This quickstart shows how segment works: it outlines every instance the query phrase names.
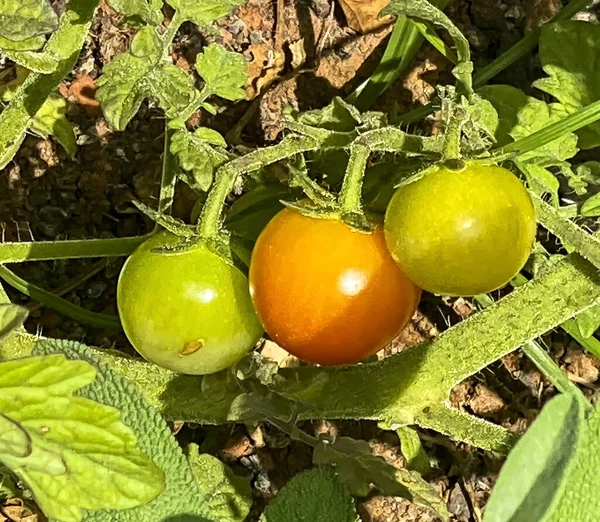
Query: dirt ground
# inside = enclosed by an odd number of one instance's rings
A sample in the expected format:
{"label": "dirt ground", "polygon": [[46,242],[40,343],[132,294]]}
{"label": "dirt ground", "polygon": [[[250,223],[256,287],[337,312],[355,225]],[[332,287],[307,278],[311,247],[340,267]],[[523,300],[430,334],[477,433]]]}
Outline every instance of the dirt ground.
{"label": "dirt ground", "polygon": [[[61,83],[60,92],[70,101],[69,120],[75,124],[79,148],[72,162],[54,141],[28,136],[14,160],[0,174],[0,230],[4,241],[125,237],[145,233],[153,225],[132,206],[132,198],[153,205],[159,184],[165,120],[161,112],[146,103],[123,134],[109,128],[94,97],[95,82],[103,66],[119,52],[126,50],[134,30],[123,24],[123,20],[103,2],[74,72]],[[197,113],[190,124],[212,126],[225,135],[232,146],[245,147],[267,144],[278,139],[282,112],[286,106],[301,110],[323,107],[335,95],[347,95],[375,70],[393,26],[388,23],[362,34],[350,28],[340,4],[327,0],[250,0],[233,15],[219,22],[217,34],[203,34],[190,24],[183,26],[172,50],[175,64],[187,70],[205,43],[216,40],[245,55],[250,77],[247,92],[251,100],[227,108],[217,117]],[[256,521],[264,506],[294,474],[311,466],[311,450],[268,427],[207,427],[179,425],[179,438],[195,441],[253,481],[255,502],[249,521]],[[458,386],[452,394],[453,405],[522,433],[555,390],[520,352],[515,352]],[[502,462],[502,457],[448,439],[434,432],[420,430],[424,446],[432,461],[431,481],[443,496],[455,522],[478,522]],[[487,63],[557,11],[561,0],[453,0],[446,11],[471,42],[476,68]],[[116,279],[124,259],[106,259],[30,263],[10,267],[23,278],[90,310],[115,314]],[[450,81],[450,65],[436,50],[425,44],[408,73],[380,98],[375,108],[396,116],[433,97],[436,84]],[[50,337],[72,339],[101,347],[115,347],[133,353],[123,334],[102,331],[77,323],[7,288],[12,300],[30,307],[27,329]],[[464,299],[439,299],[426,294],[411,325],[381,357],[432,338],[474,311]],[[593,400],[598,395],[600,362],[559,331],[546,335],[543,340],[556,360]],[[304,425],[307,431],[328,430],[369,441],[378,453],[396,466],[405,466],[396,433],[379,429],[374,422],[324,421]],[[433,522],[437,518],[401,499],[377,496],[359,502],[360,514],[365,522]],[[495,83],[509,83],[531,92],[530,82],[541,74],[537,57],[531,54],[494,79]],[[17,503],[0,508],[0,521],[31,522],[42,519]],[[194,202],[191,192],[180,186],[174,214],[187,218]]]}

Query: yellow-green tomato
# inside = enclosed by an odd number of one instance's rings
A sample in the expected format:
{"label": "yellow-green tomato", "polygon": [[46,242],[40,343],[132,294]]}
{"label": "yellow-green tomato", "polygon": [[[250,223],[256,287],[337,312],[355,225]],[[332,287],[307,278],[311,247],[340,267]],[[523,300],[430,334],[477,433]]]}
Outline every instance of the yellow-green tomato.
{"label": "yellow-green tomato", "polygon": [[436,294],[470,296],[492,291],[506,285],[522,268],[531,252],[535,240],[536,228],[534,207],[525,186],[508,170],[497,166],[468,164],[460,169],[440,168],[411,183],[401,186],[394,195],[387,210],[385,220],[385,232],[388,248],[403,272],[421,288]]}
{"label": "yellow-green tomato", "polygon": [[144,243],[128,258],[119,277],[117,295],[119,313],[124,330],[133,347],[148,361],[180,373],[197,375],[214,373],[230,366],[252,350],[263,331],[252,305],[246,276],[236,268],[228,264],[201,243],[191,249],[164,253],[160,248],[176,245],[180,240],[166,231],[153,237]]}

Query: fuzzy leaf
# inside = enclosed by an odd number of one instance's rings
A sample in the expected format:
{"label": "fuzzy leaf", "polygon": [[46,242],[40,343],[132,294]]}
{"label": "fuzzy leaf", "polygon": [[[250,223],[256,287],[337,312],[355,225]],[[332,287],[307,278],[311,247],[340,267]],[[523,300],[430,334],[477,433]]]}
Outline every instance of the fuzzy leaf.
{"label": "fuzzy leaf", "polygon": [[177,10],[180,15],[200,26],[206,26],[210,24],[214,21],[231,13],[233,9],[240,5],[241,0],[203,0],[199,1],[181,0],[166,0],[170,5]]}
{"label": "fuzzy leaf", "polygon": [[210,44],[197,57],[195,66],[198,73],[205,82],[205,88],[212,94],[231,101],[245,99],[246,95],[244,88],[247,80],[247,69],[246,62],[242,55],[234,52],[229,51],[219,44]]}
{"label": "fuzzy leaf", "polygon": [[163,475],[153,462],[137,448],[135,435],[120,419],[120,413],[115,409],[72,394],[81,387],[92,383],[97,374],[92,366],[82,361],[69,361],[61,354],[0,363],[0,413],[23,431],[29,440],[28,452],[24,455],[0,454],[0,461],[22,479],[32,491],[37,502],[47,516],[66,522],[78,522],[83,518],[82,510],[117,509],[130,509],[147,503],[161,493],[163,486]]}
{"label": "fuzzy leaf", "polygon": [[29,38],[22,40],[16,41],[10,40],[0,36],[0,50],[5,51],[36,51],[42,48],[46,42],[46,38],[43,36],[38,36]]}
{"label": "fuzzy leaf", "polygon": [[68,105],[66,100],[61,96],[56,94],[49,97],[37,113],[31,124],[31,129],[43,137],[50,135],[54,136],[70,156],[73,157],[76,151],[76,140],[75,133],[72,126],[66,117]]}
{"label": "fuzzy leaf", "polygon": [[581,336],[586,339],[591,337],[600,327],[600,306],[595,306],[579,314],[573,319],[571,321],[575,326]]}
{"label": "fuzzy leaf", "polygon": [[401,427],[396,430],[401,443],[401,450],[402,454],[407,460],[407,465],[408,469],[416,471],[421,474],[425,474],[431,470],[430,460],[429,457],[423,448],[418,432],[414,427],[404,426],[406,427]]}
{"label": "fuzzy leaf", "polygon": [[9,40],[16,41],[23,41],[40,35],[44,35],[52,32],[56,30],[58,26],[58,16],[48,0],[0,0],[0,36]]}
{"label": "fuzzy leaf", "polygon": [[[600,26],[582,21],[562,21],[557,23],[543,24],[539,44],[541,61],[544,71],[550,76],[534,81],[534,86],[551,95],[559,101],[567,114],[571,114],[595,101],[600,100],[600,70],[597,65],[597,57],[600,50]],[[580,139],[579,146],[584,150],[600,145],[600,122],[596,122],[578,131]]]}
{"label": "fuzzy leaf", "polygon": [[28,310],[23,307],[7,303],[0,303],[0,340],[12,331],[22,325],[28,314]]}
{"label": "fuzzy leaf", "polygon": [[198,99],[199,92],[195,89],[192,77],[171,63],[165,62],[161,59],[156,33],[154,27],[143,27],[133,40],[130,51],[119,55],[104,67],[103,73],[98,82],[97,99],[101,104],[107,119],[112,126],[119,130],[123,130],[139,109],[144,99],[151,97],[156,99],[169,118],[174,117]]}
{"label": "fuzzy leaf", "polygon": [[[555,398],[546,404],[541,413],[512,451],[502,469],[498,480],[486,507],[484,522],[541,522],[552,510],[578,446],[581,441],[584,413],[580,402],[574,395],[566,394]],[[564,518],[563,520],[585,520],[585,518]]]}
{"label": "fuzzy leaf", "polygon": [[550,195],[554,206],[558,207],[559,203],[558,194],[560,183],[557,177],[547,169],[534,164],[521,164],[520,167],[523,172],[532,191],[534,191],[537,195],[542,196],[546,194]]}
{"label": "fuzzy leaf", "polygon": [[353,106],[349,104],[339,97],[335,97],[330,104],[321,109],[307,111],[299,115],[298,122],[307,125],[338,132],[350,132],[363,122],[361,113]]}
{"label": "fuzzy leaf", "polygon": [[292,478],[268,506],[260,518],[260,522],[359,522],[359,518],[352,498],[344,484],[331,469],[315,469],[300,474]]}
{"label": "fuzzy leaf", "polygon": [[59,64],[59,59],[53,54],[49,52],[43,51],[38,52],[25,50],[24,51],[4,50],[3,54],[11,60],[23,67],[33,72],[44,74],[50,74],[56,71]]}
{"label": "fuzzy leaf", "polygon": [[252,503],[252,490],[249,480],[234,474],[231,469],[214,456],[207,454],[200,454],[197,444],[189,444],[187,451],[187,455],[193,472],[197,480],[201,496],[205,498],[207,506],[211,513],[211,520],[218,522],[243,522],[249,514]]}
{"label": "fuzzy leaf", "polygon": [[404,497],[419,505],[429,508],[444,520],[449,520],[449,515],[444,502],[434,489],[415,472],[404,469],[397,469],[386,462],[383,458],[374,455],[370,446],[367,442],[346,437],[340,437],[332,443],[323,440],[315,449],[313,459],[315,465],[334,465],[339,475],[349,488],[352,494],[356,496],[367,496],[371,489],[371,484],[375,485],[383,495]]}
{"label": "fuzzy leaf", "polygon": [[182,169],[181,178],[195,191],[207,191],[212,184],[214,171],[229,159],[224,152],[214,149],[211,144],[226,144],[220,134],[213,130],[200,127],[193,132],[185,130],[179,130],[174,133],[170,146],[170,152],[176,156]]}
{"label": "fuzzy leaf", "polygon": [[139,17],[148,24],[159,25],[163,20],[161,9],[163,4],[163,0],[109,0],[108,3],[113,9],[129,17]]}

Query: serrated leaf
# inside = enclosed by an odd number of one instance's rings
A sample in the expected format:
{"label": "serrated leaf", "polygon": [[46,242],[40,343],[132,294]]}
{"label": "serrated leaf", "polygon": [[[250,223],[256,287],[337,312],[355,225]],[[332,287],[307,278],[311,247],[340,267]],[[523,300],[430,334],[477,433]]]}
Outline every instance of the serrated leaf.
{"label": "serrated leaf", "polygon": [[163,4],[163,0],[108,0],[108,4],[115,10],[129,17],[138,17],[149,24],[158,25],[163,22],[163,17],[161,10]]}
{"label": "serrated leaf", "polygon": [[[165,489],[156,499],[147,504],[128,511],[109,511],[87,512],[85,522],[131,522],[135,521],[152,522],[176,521],[189,519],[195,522],[212,522],[210,510],[205,504],[205,499],[201,494],[189,463],[160,413],[153,408],[145,397],[133,384],[119,374],[126,371],[134,361],[129,359],[122,359],[120,364],[114,365],[110,368],[99,361],[99,357],[104,357],[106,353],[96,351],[81,344],[69,341],[43,340],[36,343],[36,353],[65,353],[68,357],[89,362],[97,369],[98,375],[95,381],[83,390],[83,394],[88,398],[117,408],[121,413],[122,420],[134,431],[140,448],[149,455],[159,468],[165,473]],[[144,365],[144,369],[154,372],[154,377],[146,376],[156,385],[156,379],[162,370],[154,365]]]}
{"label": "serrated leaf", "polygon": [[598,193],[585,200],[580,209],[580,214],[585,217],[596,217],[600,216],[600,193]]}
{"label": "serrated leaf", "polygon": [[59,59],[52,53],[44,51],[24,51],[4,50],[3,54],[11,60],[23,67],[33,72],[44,74],[50,74],[56,71],[59,64]]}
{"label": "serrated leaf", "polygon": [[559,202],[558,197],[558,193],[560,185],[558,178],[548,170],[535,164],[523,164],[519,166],[523,172],[532,191],[541,196],[549,194],[554,205],[558,207]]}
{"label": "serrated leaf", "polygon": [[12,331],[22,325],[28,314],[28,310],[23,307],[7,303],[0,303],[0,340]]}
{"label": "serrated leaf", "polygon": [[340,437],[332,443],[323,440],[314,450],[313,461],[314,465],[334,465],[337,472],[354,496],[367,496],[371,490],[371,484],[375,485],[384,496],[400,496],[432,510],[445,521],[449,520],[449,515],[444,502],[432,486],[423,480],[417,472],[396,468],[386,462],[383,458],[374,455],[370,446],[366,441],[356,440],[346,437]]}
{"label": "serrated leaf", "polygon": [[[600,51],[600,26],[582,21],[563,21],[543,25],[539,42],[540,58],[544,71],[550,76],[535,81],[534,86],[551,95],[559,101],[567,114],[571,114],[600,98],[600,71],[596,65],[597,56]],[[600,145],[600,123],[596,122],[578,131],[580,139],[579,146],[584,150]]]}
{"label": "serrated leaf", "polygon": [[197,57],[195,66],[198,73],[205,82],[205,88],[212,94],[231,101],[245,99],[246,95],[244,88],[247,80],[247,66],[244,57],[240,54],[226,50],[224,47],[218,44],[209,44]]}
{"label": "serrated leaf", "polygon": [[261,517],[259,522],[359,522],[354,501],[343,483],[331,469],[317,469],[298,474],[290,480],[267,507]]}
{"label": "serrated leaf", "polygon": [[[574,395],[564,394],[553,399],[545,405],[541,413],[511,452],[501,471],[485,510],[484,522],[541,522],[552,510],[580,441],[584,415],[581,403]],[[564,518],[563,520],[586,520],[583,518]]]}
{"label": "serrated leaf", "polygon": [[194,191],[207,191],[212,184],[214,171],[229,159],[227,155],[211,146],[211,141],[215,144],[225,143],[220,134],[215,131],[201,127],[195,131],[179,130],[174,133],[170,146],[170,152],[177,157],[180,165],[184,172],[181,173],[182,178]]}
{"label": "serrated leaf", "polygon": [[58,16],[48,0],[0,0],[0,36],[13,41],[22,41],[34,37],[50,33],[54,31],[58,28]]}
{"label": "serrated leaf", "polygon": [[167,3],[177,10],[180,16],[201,26],[206,26],[218,19],[228,15],[237,7],[242,3],[241,0],[203,0],[199,1],[181,0],[167,0]]}
{"label": "serrated leaf", "polygon": [[70,361],[62,355],[51,355],[0,363],[0,413],[20,427],[30,440],[30,450],[24,457],[0,453],[0,461],[22,479],[32,491],[38,504],[47,516],[66,522],[78,522],[83,518],[82,510],[117,509],[130,509],[147,503],[161,493],[163,486],[163,474],[151,460],[136,447],[136,439],[131,429],[121,422],[118,410],[82,397],[72,396],[73,392],[93,381],[96,376],[95,368],[83,361]]}
{"label": "serrated leaf", "polygon": [[363,122],[361,113],[356,108],[339,97],[335,97],[325,108],[307,111],[299,115],[298,122],[307,125],[338,132],[350,132]]}
{"label": "serrated leaf", "polygon": [[43,137],[50,135],[54,136],[58,142],[62,145],[70,157],[74,157],[76,150],[76,138],[74,130],[71,124],[66,117],[68,106],[67,101],[61,96],[56,94],[49,97],[36,114],[31,125],[32,130]]}
{"label": "serrated leaf", "polygon": [[205,498],[207,507],[211,513],[211,520],[218,522],[243,522],[249,514],[252,503],[252,490],[249,480],[234,474],[229,467],[212,455],[199,453],[199,447],[195,444],[190,444],[187,449],[187,456],[194,474],[197,480],[201,496]]}
{"label": "serrated leaf", "polygon": [[151,97],[157,100],[159,105],[165,112],[168,118],[172,118],[199,99],[199,92],[195,89],[192,77],[171,63],[162,61],[155,28],[146,27],[138,32],[131,45],[131,51],[119,55],[104,67],[102,75],[99,79],[96,97],[101,104],[106,118],[113,127],[119,130],[123,130],[139,109],[144,99]]}

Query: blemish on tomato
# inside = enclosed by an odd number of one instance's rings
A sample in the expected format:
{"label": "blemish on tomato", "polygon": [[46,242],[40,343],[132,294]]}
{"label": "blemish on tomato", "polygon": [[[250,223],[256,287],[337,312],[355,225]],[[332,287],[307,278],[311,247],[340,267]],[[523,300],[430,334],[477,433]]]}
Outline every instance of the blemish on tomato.
{"label": "blemish on tomato", "polygon": [[187,342],[184,346],[183,350],[178,354],[182,357],[191,355],[195,353],[203,347],[206,342],[202,339],[196,340]]}

